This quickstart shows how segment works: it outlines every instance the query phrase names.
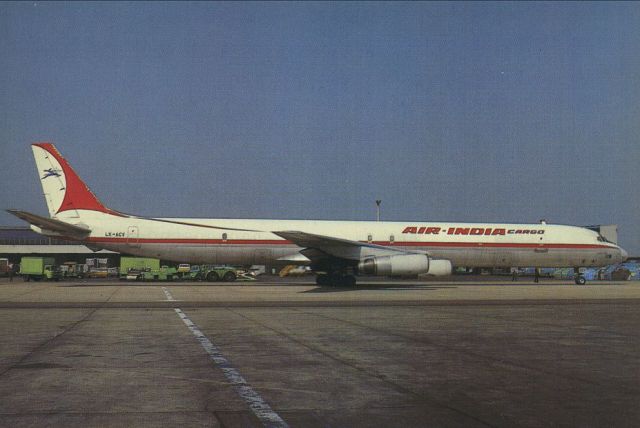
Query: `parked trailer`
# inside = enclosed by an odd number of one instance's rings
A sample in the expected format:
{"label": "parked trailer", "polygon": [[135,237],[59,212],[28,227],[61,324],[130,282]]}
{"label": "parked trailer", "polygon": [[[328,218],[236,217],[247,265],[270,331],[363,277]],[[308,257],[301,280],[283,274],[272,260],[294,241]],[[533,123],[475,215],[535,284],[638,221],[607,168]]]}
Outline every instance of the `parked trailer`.
{"label": "parked trailer", "polygon": [[69,261],[63,263],[60,267],[63,278],[74,278],[81,279],[85,277],[89,272],[89,267],[85,264],[79,264],[73,261]]}
{"label": "parked trailer", "polygon": [[132,257],[121,257],[120,270],[120,279],[143,281],[156,281],[174,280],[179,279],[181,274],[179,274],[177,269],[166,266],[160,266],[160,260],[152,258]]}
{"label": "parked trailer", "polygon": [[155,258],[133,257],[121,257],[120,262],[120,276],[125,275],[126,276],[129,271],[134,270],[143,271],[148,269],[151,270],[160,270],[160,260]]}
{"label": "parked trailer", "polygon": [[55,264],[55,259],[50,257],[22,257],[20,267],[20,273],[25,281],[33,280],[38,281],[44,279],[58,281],[61,277],[61,272]]}
{"label": "parked trailer", "polygon": [[160,260],[151,258],[133,257],[121,257],[120,270],[120,278],[124,279],[142,281],[152,281],[156,280],[161,281],[167,280],[168,281],[180,279],[191,280],[197,281],[198,280],[214,282],[215,281],[222,281],[231,282],[239,278],[235,268],[227,266],[207,265],[196,265],[180,264],[177,269],[172,267],[164,266],[160,267]]}
{"label": "parked trailer", "polygon": [[141,272],[138,280],[145,281],[169,281],[176,280],[180,278],[176,268],[166,266],[162,266],[159,270],[146,270]]}
{"label": "parked trailer", "polygon": [[143,280],[144,276],[143,273],[147,271],[158,270],[160,269],[160,259],[137,257],[121,257],[120,262],[120,280]]}
{"label": "parked trailer", "polygon": [[219,281],[232,282],[237,279],[236,269],[232,267],[224,266],[200,265],[192,265],[187,277],[192,280],[199,280],[213,282]]}

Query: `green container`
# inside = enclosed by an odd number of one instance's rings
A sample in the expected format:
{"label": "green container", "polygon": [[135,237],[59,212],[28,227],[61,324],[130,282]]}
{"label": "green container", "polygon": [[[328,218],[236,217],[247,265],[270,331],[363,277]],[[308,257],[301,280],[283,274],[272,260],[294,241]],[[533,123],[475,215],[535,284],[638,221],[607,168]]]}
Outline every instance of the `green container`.
{"label": "green container", "polygon": [[55,265],[55,259],[50,257],[22,257],[20,265],[20,274],[25,275],[45,275],[45,266],[51,266]]}
{"label": "green container", "polygon": [[20,267],[20,273],[23,277],[25,281],[29,281],[32,279],[37,281],[43,279],[54,280],[58,281],[61,277],[61,272],[55,264],[55,259],[50,257],[22,257]]}

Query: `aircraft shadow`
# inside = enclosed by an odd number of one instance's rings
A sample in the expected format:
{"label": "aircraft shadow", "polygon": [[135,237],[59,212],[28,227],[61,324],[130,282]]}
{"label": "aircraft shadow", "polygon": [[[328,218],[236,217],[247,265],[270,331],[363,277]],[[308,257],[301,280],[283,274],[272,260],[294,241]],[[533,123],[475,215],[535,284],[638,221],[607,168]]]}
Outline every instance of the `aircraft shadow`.
{"label": "aircraft shadow", "polygon": [[358,285],[351,287],[320,286],[310,290],[302,291],[299,293],[335,293],[353,291],[400,291],[423,290],[436,291],[434,290],[457,288],[457,286],[450,286],[436,285],[432,286],[421,284],[411,285],[413,284],[404,284],[402,285]]}

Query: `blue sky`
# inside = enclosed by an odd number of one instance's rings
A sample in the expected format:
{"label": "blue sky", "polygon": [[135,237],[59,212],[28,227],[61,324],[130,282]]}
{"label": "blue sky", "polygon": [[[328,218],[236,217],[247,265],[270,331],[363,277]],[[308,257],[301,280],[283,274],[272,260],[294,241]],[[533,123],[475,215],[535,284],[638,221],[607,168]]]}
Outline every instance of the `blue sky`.
{"label": "blue sky", "polygon": [[[107,206],[127,212],[162,216],[348,219],[375,219],[375,199],[382,199],[382,218],[387,220],[535,222],[541,218],[564,224],[619,224],[620,244],[640,256],[639,198],[640,165],[640,3],[414,3],[95,3],[0,3],[0,206],[47,214],[28,144],[35,141],[52,141]],[[3,212],[0,225],[16,225],[22,222]]]}

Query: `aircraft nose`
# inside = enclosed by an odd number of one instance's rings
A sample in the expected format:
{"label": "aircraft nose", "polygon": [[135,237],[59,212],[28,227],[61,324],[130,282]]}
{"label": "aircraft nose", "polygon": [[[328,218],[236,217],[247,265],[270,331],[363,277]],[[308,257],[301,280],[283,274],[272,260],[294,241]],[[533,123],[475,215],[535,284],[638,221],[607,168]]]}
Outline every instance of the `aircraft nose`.
{"label": "aircraft nose", "polygon": [[627,260],[628,256],[628,252],[621,248],[619,248],[622,261],[623,261]]}

